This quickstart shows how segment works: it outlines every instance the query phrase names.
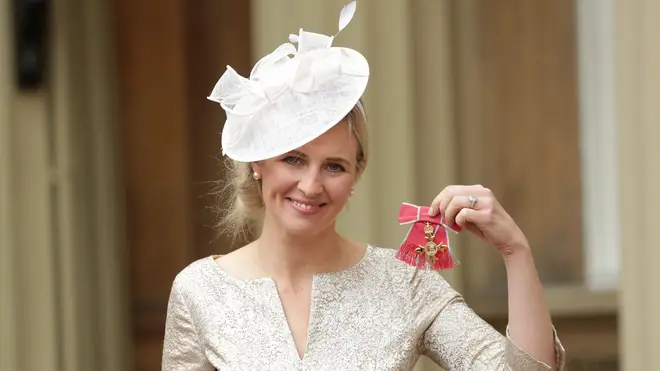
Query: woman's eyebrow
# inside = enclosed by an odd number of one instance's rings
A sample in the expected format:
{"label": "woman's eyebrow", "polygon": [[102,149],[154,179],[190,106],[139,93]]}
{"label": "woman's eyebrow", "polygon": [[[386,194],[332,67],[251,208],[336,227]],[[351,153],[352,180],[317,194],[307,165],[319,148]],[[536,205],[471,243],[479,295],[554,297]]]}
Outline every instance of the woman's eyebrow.
{"label": "woman's eyebrow", "polygon": [[347,160],[341,157],[331,157],[326,159],[328,160],[326,161],[335,162],[339,162],[343,163],[347,165],[350,165],[350,161]]}
{"label": "woman's eyebrow", "polygon": [[[326,158],[326,161],[333,162],[340,162],[345,164],[350,165],[350,161],[342,157],[339,157],[336,156],[332,157]],[[304,159],[308,157],[305,153],[295,150],[297,151],[292,151],[288,154]]]}

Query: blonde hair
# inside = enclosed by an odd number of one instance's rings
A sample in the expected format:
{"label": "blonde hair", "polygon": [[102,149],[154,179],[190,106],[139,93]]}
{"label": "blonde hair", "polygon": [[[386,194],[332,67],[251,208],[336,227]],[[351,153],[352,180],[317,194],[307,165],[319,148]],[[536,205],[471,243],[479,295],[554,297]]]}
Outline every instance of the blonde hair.
{"label": "blonde hair", "polygon": [[[216,194],[218,202],[215,209],[216,213],[221,216],[217,226],[220,233],[231,235],[235,241],[240,238],[244,238],[251,234],[253,224],[263,216],[265,206],[263,200],[261,186],[261,181],[253,178],[253,169],[250,163],[236,161],[229,159],[227,163],[227,174],[224,183]],[[359,177],[365,170],[368,157],[368,139],[366,121],[366,113],[363,102],[360,100],[342,121],[346,121],[349,126],[350,133],[357,139],[358,148],[356,162],[356,170]]]}

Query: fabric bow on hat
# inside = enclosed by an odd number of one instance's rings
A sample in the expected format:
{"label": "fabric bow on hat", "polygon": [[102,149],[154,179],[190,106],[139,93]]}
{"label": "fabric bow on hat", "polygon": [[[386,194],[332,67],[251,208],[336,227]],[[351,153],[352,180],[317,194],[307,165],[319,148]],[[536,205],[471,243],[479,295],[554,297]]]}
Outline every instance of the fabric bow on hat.
{"label": "fabric bow on hat", "polygon": [[428,215],[429,208],[425,206],[419,206],[407,203],[403,203],[400,208],[398,219],[400,225],[412,224],[405,238],[395,256],[398,260],[421,269],[439,270],[452,268],[459,263],[452,256],[447,231],[449,230],[458,233],[463,229],[455,224],[449,227],[444,221],[444,217],[440,215],[432,217]]}
{"label": "fabric bow on hat", "polygon": [[[290,35],[290,43],[283,44],[257,62],[251,71],[249,79],[243,77],[229,66],[215,86],[208,99],[219,103],[226,113],[227,118],[222,131],[222,153],[237,161],[250,162],[263,160],[284,154],[310,142],[341,121],[357,103],[366,89],[369,75],[369,65],[363,55],[353,49],[331,46],[335,36],[330,36],[300,30],[298,35]],[[348,25],[354,14],[356,6],[354,1],[343,8],[340,14],[339,31]]]}

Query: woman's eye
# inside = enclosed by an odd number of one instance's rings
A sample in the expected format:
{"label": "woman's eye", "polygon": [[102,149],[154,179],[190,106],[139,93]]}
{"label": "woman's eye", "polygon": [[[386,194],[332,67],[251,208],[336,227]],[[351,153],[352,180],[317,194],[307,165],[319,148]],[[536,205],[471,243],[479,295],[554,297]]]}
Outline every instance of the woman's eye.
{"label": "woman's eye", "polygon": [[289,156],[285,158],[284,161],[285,162],[291,165],[296,165],[300,164],[301,161],[299,157]]}
{"label": "woman's eye", "polygon": [[331,163],[327,165],[328,170],[332,172],[337,172],[337,173],[346,171],[342,165]]}

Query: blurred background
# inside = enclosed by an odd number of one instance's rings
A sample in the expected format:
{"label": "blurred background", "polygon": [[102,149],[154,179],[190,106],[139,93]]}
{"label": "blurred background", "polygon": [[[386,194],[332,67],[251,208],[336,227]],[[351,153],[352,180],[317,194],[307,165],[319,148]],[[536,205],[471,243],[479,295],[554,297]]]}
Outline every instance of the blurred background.
{"label": "blurred background", "polygon": [[[219,137],[224,117],[220,106],[205,99],[228,64],[245,76],[260,57],[276,48],[300,29],[334,35],[340,10],[349,0],[56,0],[0,0],[0,371],[160,370],[164,321],[173,276],[192,261],[238,247],[214,232],[214,182],[224,178]],[[396,248],[405,231],[395,219],[401,202],[427,204],[447,184],[481,184],[490,188],[529,236],[560,338],[567,349],[570,370],[658,370],[660,365],[660,290],[651,286],[660,280],[660,252],[654,237],[660,204],[660,150],[655,145],[660,136],[660,42],[660,2],[653,0],[359,0],[354,20],[333,43],[358,49],[369,59],[373,75],[365,97],[373,159],[339,225],[343,233],[379,246]],[[495,251],[464,235],[453,242],[462,266],[442,274],[463,294],[474,310],[501,331],[507,323],[506,281],[502,264]],[[416,371],[439,370],[423,358]]]}

